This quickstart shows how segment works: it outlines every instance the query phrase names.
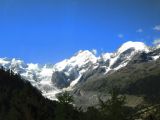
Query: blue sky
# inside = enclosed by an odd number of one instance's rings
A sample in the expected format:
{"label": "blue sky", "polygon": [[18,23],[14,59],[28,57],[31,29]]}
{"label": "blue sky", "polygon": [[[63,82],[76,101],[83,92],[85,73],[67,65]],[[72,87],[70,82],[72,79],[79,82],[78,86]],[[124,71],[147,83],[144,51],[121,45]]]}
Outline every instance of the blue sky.
{"label": "blue sky", "polygon": [[160,17],[160,0],[0,0],[0,40],[1,44],[0,51],[0,57],[7,57],[12,58],[14,57],[23,59],[25,62],[44,63],[55,63],[59,61],[69,57],[79,50],[88,50],[97,49],[98,52],[110,52],[114,51],[123,43],[128,40],[145,42],[146,44],[151,45],[154,40],[160,38]]}

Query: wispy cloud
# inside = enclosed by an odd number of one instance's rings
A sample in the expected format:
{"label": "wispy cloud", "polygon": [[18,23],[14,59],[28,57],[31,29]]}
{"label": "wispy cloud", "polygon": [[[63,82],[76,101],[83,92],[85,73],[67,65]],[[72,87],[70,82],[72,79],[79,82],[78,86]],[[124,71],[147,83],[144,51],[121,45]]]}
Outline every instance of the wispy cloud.
{"label": "wispy cloud", "polygon": [[141,33],[143,32],[143,29],[139,28],[136,32]]}
{"label": "wispy cloud", "polygon": [[155,45],[159,45],[160,43],[160,38],[156,39],[153,41],[154,46]]}
{"label": "wispy cloud", "polygon": [[160,25],[156,25],[153,29],[153,30],[160,31]]}
{"label": "wispy cloud", "polygon": [[125,36],[122,34],[118,34],[118,38],[123,38]]}

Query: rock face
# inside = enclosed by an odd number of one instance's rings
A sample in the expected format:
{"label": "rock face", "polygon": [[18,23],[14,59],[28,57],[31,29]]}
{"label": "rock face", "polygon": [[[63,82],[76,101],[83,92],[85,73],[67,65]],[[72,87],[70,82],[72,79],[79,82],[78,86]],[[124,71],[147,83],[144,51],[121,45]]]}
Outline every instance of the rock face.
{"label": "rock face", "polygon": [[[93,102],[94,104],[95,106],[98,102],[98,97],[100,97],[106,100],[108,96],[106,96],[110,90],[114,87],[118,87],[120,89],[120,93],[123,94],[127,95],[127,99],[128,99],[130,103],[135,103],[130,106],[135,106],[143,102],[148,102],[155,103],[160,101],[160,86],[159,88],[160,82],[160,59],[157,57],[160,56],[160,49],[153,49],[147,53],[143,52],[138,53],[130,60],[126,66],[118,70],[111,73],[106,74],[102,76],[95,75],[96,73],[83,83],[72,91],[73,95],[77,98],[76,100],[76,104],[81,105],[86,105],[86,106]],[[92,98],[94,97],[93,101],[92,102]],[[89,101],[91,102],[86,102]]]}
{"label": "rock face", "polygon": [[67,79],[69,79],[65,74],[65,73],[57,71],[53,73],[52,76],[52,81],[54,84],[60,88],[64,88],[68,86],[69,86],[69,82],[68,84]]}
{"label": "rock face", "polygon": [[119,86],[125,90],[129,91],[128,86],[136,79],[140,79],[141,75],[145,76],[150,74],[149,71],[147,73],[143,72],[148,69],[150,70],[154,69],[159,65],[160,49],[158,48],[153,48],[147,47],[144,43],[140,42],[134,42],[130,41],[125,43],[114,53],[103,53],[98,56],[94,52],[87,50],[81,50],[69,59],[66,59],[54,65],[46,65],[32,64],[34,63],[27,64],[20,60],[14,59],[0,58],[0,65],[7,69],[12,69],[15,73],[19,73],[22,77],[28,80],[35,86],[40,90],[41,90],[44,96],[50,99],[55,99],[55,94],[56,94],[64,90],[69,90],[75,97],[79,98],[80,101],[85,100],[91,99],[93,96],[98,95],[105,96],[105,91],[107,91],[113,86]]}
{"label": "rock face", "polygon": [[[128,41],[130,42],[125,43],[118,49],[116,53],[104,53],[97,57],[95,54],[90,51],[86,50],[84,51],[80,51],[72,57],[56,64],[55,66],[54,64],[55,71],[52,76],[52,81],[55,85],[55,86],[59,88],[68,87],[73,88],[79,86],[89,79],[93,77],[103,76],[107,74],[112,73],[115,71],[119,70],[120,68],[125,67],[128,63],[136,54],[144,52],[145,53],[149,52],[149,48],[144,44],[140,42],[134,42]],[[56,77],[59,76],[58,78]]]}
{"label": "rock face", "polygon": [[[93,69],[93,67],[98,67],[97,61],[97,57],[91,52],[87,50],[83,51],[80,51],[72,57],[56,64],[54,66],[55,71],[52,76],[52,81],[56,86],[56,87],[60,88],[69,87],[70,85],[73,86],[78,83],[79,80],[84,73],[90,69]],[[56,77],[59,76],[58,78]]]}

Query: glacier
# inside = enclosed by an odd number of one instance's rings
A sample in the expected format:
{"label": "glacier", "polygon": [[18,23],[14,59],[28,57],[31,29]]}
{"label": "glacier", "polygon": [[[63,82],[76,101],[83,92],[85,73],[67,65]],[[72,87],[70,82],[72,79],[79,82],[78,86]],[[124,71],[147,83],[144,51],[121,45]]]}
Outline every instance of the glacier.
{"label": "glacier", "polygon": [[[96,56],[95,52],[87,50],[81,50],[71,57],[55,64],[49,64],[41,65],[37,63],[26,63],[22,60],[13,58],[13,59],[4,58],[0,58],[0,66],[3,66],[6,70],[10,69],[14,72],[19,74],[25,79],[31,82],[32,85],[36,87],[41,91],[44,96],[52,100],[56,100],[56,94],[61,92],[65,90],[73,90],[74,88],[79,82],[82,78],[84,73],[85,73],[90,70],[95,70],[99,68],[105,68],[105,70],[103,74],[107,74],[111,71],[116,71],[127,65],[128,63],[137,53],[142,52],[148,53],[151,49],[151,48],[141,42],[135,42],[129,41],[121,45],[121,46],[116,52],[112,53],[103,53],[98,56]],[[59,88],[57,84],[52,80],[53,74],[56,72],[60,72],[64,73],[66,80],[65,80],[69,85],[65,87],[61,88]],[[155,60],[159,58],[159,54],[157,57],[157,55],[152,57]]]}

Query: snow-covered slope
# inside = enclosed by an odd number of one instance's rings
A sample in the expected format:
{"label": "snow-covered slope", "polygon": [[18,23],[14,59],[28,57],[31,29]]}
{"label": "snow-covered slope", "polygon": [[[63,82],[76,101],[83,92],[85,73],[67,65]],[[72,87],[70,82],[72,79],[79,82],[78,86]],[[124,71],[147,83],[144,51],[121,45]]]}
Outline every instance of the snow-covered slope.
{"label": "snow-covered slope", "polygon": [[94,64],[97,62],[97,57],[91,52],[87,50],[82,51],[81,49],[79,52],[69,59],[65,59],[65,60],[56,64],[55,64],[54,68],[56,69],[54,70],[60,71],[64,70],[69,69],[69,71],[73,68],[75,68],[76,67],[80,69],[82,67],[83,67],[89,63]]}
{"label": "snow-covered slope", "polygon": [[[100,69],[104,69],[97,73],[100,74],[107,74],[111,71],[115,71],[120,69],[128,64],[137,53],[141,53],[143,52],[148,53],[151,49],[144,44],[145,43],[139,42],[134,42],[130,41],[125,43],[114,53],[103,53],[99,56],[96,56],[92,51],[86,50],[81,50],[69,59],[66,59],[54,65],[42,65],[30,63],[29,64],[25,63],[21,60],[17,59],[0,58],[0,65],[4,67],[6,69],[10,69],[14,71],[16,73],[18,73],[23,77],[28,80],[35,86],[40,90],[42,91],[43,95],[51,99],[55,99],[55,94],[60,92],[65,89],[66,90],[72,90],[77,85],[81,82],[85,81],[85,78],[87,81],[87,77],[93,75],[95,71],[100,71]],[[151,56],[155,59],[158,59],[160,55],[158,54]]]}
{"label": "snow-covered slope", "polygon": [[[141,52],[148,52],[149,50],[149,49],[144,43],[138,42],[134,42],[131,41],[124,43],[118,50],[116,53],[104,53],[98,57],[95,56],[92,52],[87,50],[81,51],[80,51],[72,57],[56,64],[54,67],[55,71],[56,71],[53,75],[53,80],[52,78],[53,84],[54,82],[56,86],[62,88],[70,86],[69,87],[69,88],[74,87],[79,81],[85,72],[90,70],[94,70],[101,67],[102,69],[102,67],[106,69],[104,74],[106,74],[110,71],[113,70],[111,71],[117,70],[127,65],[127,64],[132,58],[136,53]],[[60,74],[63,72],[65,74]]]}
{"label": "snow-covered slope", "polygon": [[119,48],[117,53],[119,54],[124,52],[129,49],[133,48],[135,51],[135,52],[142,51],[149,52],[149,47],[147,47],[144,43],[140,42],[137,42],[129,41],[125,43]]}
{"label": "snow-covered slope", "polygon": [[[79,80],[84,72],[85,72],[89,69],[98,67],[97,58],[94,54],[94,53],[91,52],[87,50],[82,51],[81,49],[79,52],[74,55],[74,56],[69,59],[67,59],[54,65],[55,73],[56,75],[55,76],[61,72],[65,73],[63,74],[60,75],[62,76],[63,75],[64,80],[60,77],[60,79],[59,80],[56,76],[56,78],[53,77],[52,79],[53,83],[57,84],[55,85],[57,86],[63,88],[61,87],[66,87],[70,85],[73,87],[76,83],[78,83]],[[65,82],[64,82],[66,85],[63,84],[63,81],[67,81]],[[65,83],[68,82],[68,84]]]}
{"label": "snow-covered slope", "polygon": [[[29,80],[33,86],[37,87],[40,91],[41,90],[43,95],[49,98],[54,99],[56,93],[60,92],[60,90],[59,90],[55,87],[51,81],[53,70],[53,65],[47,66],[49,65],[44,65],[44,66],[37,64],[30,63],[28,64],[24,63],[22,60],[13,58],[13,59],[4,58],[0,58],[0,66],[3,66],[6,70],[10,69],[14,71],[16,73],[20,74],[21,76],[27,80]],[[50,97],[51,92],[52,94]]]}

